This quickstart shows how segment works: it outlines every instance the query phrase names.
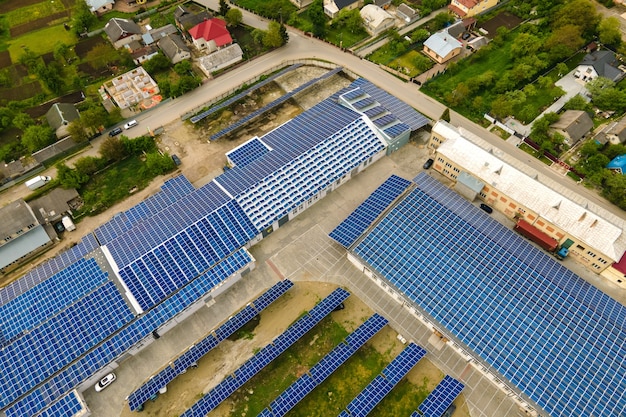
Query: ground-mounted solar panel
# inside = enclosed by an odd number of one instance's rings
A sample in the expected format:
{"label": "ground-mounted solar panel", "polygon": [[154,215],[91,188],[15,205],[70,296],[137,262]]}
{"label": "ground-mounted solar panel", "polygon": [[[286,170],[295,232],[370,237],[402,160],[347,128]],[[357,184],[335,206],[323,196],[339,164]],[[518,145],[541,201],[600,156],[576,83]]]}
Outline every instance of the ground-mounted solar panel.
{"label": "ground-mounted solar panel", "polygon": [[425,349],[413,343],[409,343],[397,357],[393,359],[391,363],[386,366],[381,373],[392,385],[396,385],[427,353]]}
{"label": "ground-mounted solar panel", "polygon": [[365,231],[384,210],[411,185],[411,181],[393,175],[384,182],[342,222],[328,235],[346,248],[349,248]]}
{"label": "ground-mounted solar panel", "polygon": [[263,409],[258,415],[258,417],[273,417],[273,416],[272,412],[269,409],[265,408],[267,409]]}
{"label": "ground-mounted solar panel", "polygon": [[128,400],[131,411],[135,410],[153,396],[160,389],[164,387],[175,378],[178,374],[174,368],[168,366],[150,379],[138,389],[134,391],[129,395]]}
{"label": "ground-mounted solar panel", "polygon": [[424,417],[440,417],[444,412],[453,402],[460,393],[464,387],[462,383],[447,375],[444,378],[418,407],[418,409]]}
{"label": "ground-mounted solar panel", "polygon": [[368,340],[381,330],[388,322],[388,320],[382,316],[381,316],[376,313],[371,317],[362,325],[360,326],[358,330],[350,334],[346,339],[346,343],[356,349],[358,345],[361,346]]}
{"label": "ground-mounted solar panel", "polygon": [[293,281],[287,280],[281,280],[268,290],[252,302],[252,304],[257,311],[260,312],[266,308],[274,301],[286,292],[290,288],[293,286]]}
{"label": "ground-mounted solar panel", "polygon": [[[402,291],[408,299],[418,305],[447,331],[485,361],[550,415],[557,417],[576,415],[614,416],[626,407],[626,370],[615,361],[626,344],[623,320],[625,307],[601,292],[505,226],[490,218],[457,194],[426,175],[420,175],[415,180],[417,187],[387,213],[356,247],[353,252],[377,274]],[[577,399],[593,397],[597,400],[581,402]]]}
{"label": "ground-mounted solar panel", "polygon": [[357,350],[343,342],[338,345],[329,353],[322,358],[316,365],[311,368],[309,372],[314,381],[319,384],[327,378]]}
{"label": "ground-mounted solar panel", "polygon": [[292,408],[315,388],[317,384],[309,375],[305,374],[299,378],[276,398],[275,400],[270,403],[269,407],[274,417],[281,417],[287,414]]}
{"label": "ground-mounted solar panel", "polygon": [[346,406],[346,409],[351,417],[366,417],[375,407],[393,388],[393,386],[390,382],[380,375],[377,375],[374,379],[365,389]]}
{"label": "ground-mounted solar panel", "polygon": [[388,93],[384,90],[379,88],[368,80],[363,78],[359,78],[352,83],[349,88],[360,88],[366,92],[374,99],[397,117],[403,122],[409,125],[413,131],[417,130],[425,126],[429,123],[429,119],[398,98]]}

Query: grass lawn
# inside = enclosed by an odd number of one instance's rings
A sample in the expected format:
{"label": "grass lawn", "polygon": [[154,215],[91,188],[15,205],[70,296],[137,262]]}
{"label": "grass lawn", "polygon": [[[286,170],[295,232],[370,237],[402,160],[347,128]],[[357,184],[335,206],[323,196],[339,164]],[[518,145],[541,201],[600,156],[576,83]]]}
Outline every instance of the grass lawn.
{"label": "grass lawn", "polygon": [[327,32],[324,38],[329,42],[338,46],[342,45],[344,48],[348,48],[365,39],[369,37],[368,33],[364,30],[357,33],[353,33],[349,31],[337,28],[333,29],[334,28],[327,27]]}
{"label": "grass lawn", "polygon": [[428,58],[416,50],[411,50],[390,62],[388,66],[404,73],[411,77],[414,77],[433,67],[434,63]]}
{"label": "grass lawn", "polygon": [[44,1],[42,2],[25,6],[11,11],[5,14],[6,19],[11,28],[19,25],[25,23],[60,12],[62,12],[66,9],[61,1]]}
{"label": "grass lawn", "polygon": [[534,157],[535,157],[536,153],[536,151],[530,146],[525,143],[521,143],[518,147],[525,152]]}
{"label": "grass lawn", "polygon": [[239,7],[250,10],[260,15],[278,20],[282,17],[283,21],[286,22],[291,14],[298,11],[297,7],[288,0],[276,0],[269,2],[266,0],[236,0],[232,2],[232,7]]}
{"label": "grass lawn", "polygon": [[121,12],[114,10],[111,11],[107,12],[104,16],[100,18],[94,26],[90,28],[90,32],[91,31],[102,28],[108,23],[110,19],[115,18],[132,19],[135,15],[135,13],[127,13]]}
{"label": "grass lawn", "polygon": [[40,55],[53,51],[56,43],[64,43],[68,45],[72,45],[76,43],[77,39],[71,32],[64,29],[63,25],[58,25],[31,32],[17,38],[10,40],[8,49],[13,62],[18,62],[20,57],[24,52],[22,47],[27,47],[33,52]]}

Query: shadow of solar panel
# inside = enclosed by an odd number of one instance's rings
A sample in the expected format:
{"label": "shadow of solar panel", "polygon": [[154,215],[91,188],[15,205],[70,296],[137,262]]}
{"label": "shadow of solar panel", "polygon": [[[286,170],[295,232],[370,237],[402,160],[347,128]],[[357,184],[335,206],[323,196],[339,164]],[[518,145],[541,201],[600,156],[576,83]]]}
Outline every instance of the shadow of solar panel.
{"label": "shadow of solar panel", "polygon": [[443,413],[452,403],[460,393],[464,387],[462,383],[447,375],[443,379],[422,403],[418,406],[418,410],[422,413],[424,417],[440,417]]}

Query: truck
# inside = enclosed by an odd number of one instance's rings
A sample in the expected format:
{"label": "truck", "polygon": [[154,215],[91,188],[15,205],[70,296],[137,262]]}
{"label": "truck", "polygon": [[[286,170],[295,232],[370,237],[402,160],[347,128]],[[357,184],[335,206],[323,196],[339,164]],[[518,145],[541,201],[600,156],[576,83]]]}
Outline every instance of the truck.
{"label": "truck", "polygon": [[66,231],[72,231],[76,230],[76,227],[72,220],[69,216],[63,216],[61,220],[62,220],[63,226],[64,226]]}
{"label": "truck", "polygon": [[31,190],[35,190],[43,186],[47,183],[51,181],[53,179],[49,176],[37,176],[35,177],[30,179],[25,182],[25,185]]}
{"label": "truck", "polygon": [[564,259],[568,253],[568,248],[564,247],[559,248],[559,242],[555,239],[529,223],[522,219],[519,219],[515,225],[514,230],[535,243],[545,250],[552,253],[560,260]]}

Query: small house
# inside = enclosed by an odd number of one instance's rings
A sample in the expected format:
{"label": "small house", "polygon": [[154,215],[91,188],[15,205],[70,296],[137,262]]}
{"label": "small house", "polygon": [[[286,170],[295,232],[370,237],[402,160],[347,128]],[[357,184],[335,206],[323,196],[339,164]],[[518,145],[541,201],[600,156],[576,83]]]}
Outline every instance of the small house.
{"label": "small house", "polygon": [[483,13],[498,4],[498,0],[453,0],[448,7],[449,11],[457,16],[462,19],[468,17],[474,16],[478,14]]}
{"label": "small house", "polygon": [[573,76],[584,82],[590,81],[598,77],[604,77],[616,82],[618,82],[623,79],[626,74],[613,52],[608,50],[596,50],[586,55],[578,66]]}
{"label": "small house", "polygon": [[115,2],[114,0],[85,0],[86,3],[91,13],[98,15],[101,15],[113,9]]}
{"label": "small house", "polygon": [[338,14],[342,9],[351,10],[359,8],[361,4],[361,0],[324,0],[324,12],[329,18],[334,19]]}
{"label": "small house", "polygon": [[159,40],[157,44],[164,54],[173,64],[179,63],[180,62],[191,57],[190,49],[179,35],[173,34],[174,35],[169,35]]}
{"label": "small house", "polygon": [[577,143],[593,129],[593,121],[587,112],[580,110],[568,110],[561,114],[559,120],[551,125],[550,128],[552,132],[557,132],[565,137],[565,142],[570,148]]}
{"label": "small house", "polygon": [[379,7],[372,4],[370,4],[363,7],[360,12],[361,17],[363,20],[364,26],[367,32],[372,36],[376,36],[395,26],[395,19],[386,11]]}
{"label": "small house", "polygon": [[141,40],[142,30],[133,20],[118,18],[111,18],[105,27],[104,30],[114,47],[118,49],[131,42]]}
{"label": "small house", "polygon": [[200,50],[208,49],[210,53],[233,43],[232,37],[226,27],[226,23],[224,20],[217,18],[214,18],[204,21],[188,30],[195,47]]}
{"label": "small house", "polygon": [[75,108],[74,104],[68,103],[54,103],[46,114],[46,118],[51,128],[55,130],[56,135],[59,139],[68,135],[68,125],[73,121],[80,118],[79,111]]}
{"label": "small house", "polygon": [[599,143],[602,144],[609,142],[612,144],[621,144],[626,143],[626,116],[620,119],[620,120],[610,123],[597,134],[594,139]]}
{"label": "small house", "polygon": [[460,41],[450,34],[445,30],[437,32],[430,36],[424,43],[423,51],[426,54],[437,63],[442,64],[448,61],[454,57],[460,55],[463,45]]}
{"label": "small house", "polygon": [[626,174],[626,155],[620,155],[611,160],[607,166],[608,169],[614,172],[622,175]]}

